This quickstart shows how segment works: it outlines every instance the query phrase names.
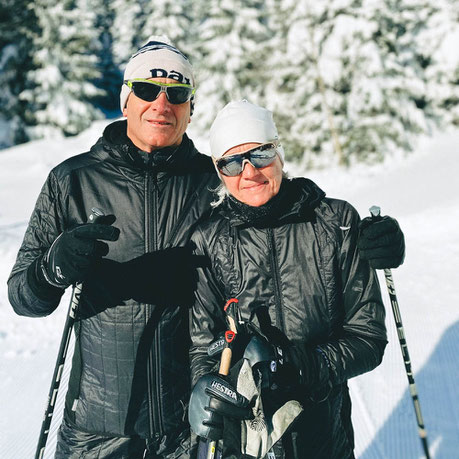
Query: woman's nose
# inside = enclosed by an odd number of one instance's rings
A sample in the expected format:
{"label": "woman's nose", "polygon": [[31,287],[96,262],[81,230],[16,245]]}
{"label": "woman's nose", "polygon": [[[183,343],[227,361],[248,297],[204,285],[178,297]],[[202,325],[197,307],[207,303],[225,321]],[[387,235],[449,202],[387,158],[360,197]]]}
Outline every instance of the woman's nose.
{"label": "woman's nose", "polygon": [[245,159],[243,162],[242,166],[243,168],[242,174],[245,178],[249,178],[254,176],[257,175],[258,171],[249,161],[250,160]]}

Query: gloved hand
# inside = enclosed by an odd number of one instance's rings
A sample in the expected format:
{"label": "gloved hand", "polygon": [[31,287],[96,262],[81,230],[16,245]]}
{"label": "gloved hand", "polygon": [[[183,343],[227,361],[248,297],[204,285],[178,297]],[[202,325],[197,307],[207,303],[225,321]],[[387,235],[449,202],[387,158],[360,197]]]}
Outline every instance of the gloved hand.
{"label": "gloved hand", "polygon": [[60,234],[41,259],[41,269],[45,279],[49,284],[63,289],[76,282],[83,281],[95,261],[108,254],[109,248],[107,244],[100,240],[115,241],[118,239],[120,232],[118,228],[111,226],[115,220],[115,216],[110,215],[98,218],[97,223],[79,225]]}
{"label": "gloved hand", "polygon": [[235,388],[223,376],[213,373],[209,373],[199,378],[192,392],[189,407],[189,420],[192,430],[199,436],[212,440],[217,440],[223,437],[223,418],[225,417],[240,421],[250,419],[253,415],[247,399],[237,392]]}
{"label": "gloved hand", "polygon": [[359,226],[360,231],[358,243],[361,258],[369,261],[370,266],[376,269],[396,268],[403,263],[405,255],[405,247],[404,236],[397,221],[389,216],[385,216],[381,218],[367,217],[362,220]]}
{"label": "gloved hand", "polygon": [[243,357],[247,361],[252,369],[255,382],[262,389],[269,389],[273,390],[280,389],[288,391],[293,387],[298,385],[300,381],[300,376],[299,372],[292,363],[288,348],[269,343],[264,337],[255,334],[251,339],[247,345]]}
{"label": "gloved hand", "polygon": [[299,372],[288,360],[288,355],[283,348],[277,345],[273,345],[263,337],[255,335],[250,341],[244,354],[244,361],[238,376],[237,387],[241,394],[248,398],[253,406],[254,419],[241,424],[241,449],[244,454],[250,457],[264,457],[272,447],[281,437],[303,410],[302,406],[299,401],[298,392],[291,389],[299,385]]}
{"label": "gloved hand", "polygon": [[158,304],[188,306],[193,303],[197,279],[196,267],[199,262],[199,257],[194,256],[190,247],[174,247],[147,253],[125,263],[126,279],[130,292],[129,297],[141,302]]}

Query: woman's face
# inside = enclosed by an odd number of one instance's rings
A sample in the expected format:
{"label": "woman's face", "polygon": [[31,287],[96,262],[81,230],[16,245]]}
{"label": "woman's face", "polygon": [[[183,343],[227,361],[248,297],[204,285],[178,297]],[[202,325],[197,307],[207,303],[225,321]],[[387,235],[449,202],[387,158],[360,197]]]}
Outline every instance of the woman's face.
{"label": "woman's face", "polygon": [[[246,161],[242,173],[234,177],[221,175],[222,179],[230,194],[238,200],[250,206],[258,207],[266,203],[276,195],[279,191],[282,180],[282,163],[278,155],[270,165],[257,169],[250,162]],[[261,144],[258,143],[246,143],[232,148],[227,151],[223,156],[228,156],[243,153]]]}

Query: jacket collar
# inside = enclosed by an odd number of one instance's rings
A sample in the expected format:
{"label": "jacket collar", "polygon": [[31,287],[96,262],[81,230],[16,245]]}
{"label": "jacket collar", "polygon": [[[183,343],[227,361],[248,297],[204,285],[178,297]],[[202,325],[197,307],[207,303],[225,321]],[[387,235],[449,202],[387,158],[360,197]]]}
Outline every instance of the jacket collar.
{"label": "jacket collar", "polygon": [[192,142],[185,133],[183,137],[182,143],[178,146],[162,148],[149,153],[143,151],[136,147],[127,135],[127,120],[120,120],[112,123],[107,126],[100,141],[113,159],[124,162],[136,169],[143,170],[166,171],[173,168],[174,170],[181,166],[190,166],[189,162],[194,150]]}
{"label": "jacket collar", "polygon": [[249,206],[230,197],[226,198],[221,207],[220,213],[231,222],[231,226],[255,226],[259,227],[274,226],[292,221],[309,220],[312,218],[314,209],[317,207],[325,196],[325,192],[320,189],[313,181],[305,178],[294,178],[283,180],[278,194],[267,203],[259,207],[255,207]]}

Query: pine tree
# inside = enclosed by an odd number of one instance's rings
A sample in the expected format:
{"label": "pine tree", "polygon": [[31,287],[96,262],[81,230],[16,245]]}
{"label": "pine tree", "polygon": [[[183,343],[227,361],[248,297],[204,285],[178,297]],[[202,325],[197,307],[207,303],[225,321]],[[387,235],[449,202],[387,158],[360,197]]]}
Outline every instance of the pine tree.
{"label": "pine tree", "polygon": [[190,18],[192,4],[191,0],[183,0],[179,2],[172,0],[164,0],[157,4],[152,2],[148,2],[145,9],[145,21],[140,32],[142,40],[142,44],[146,42],[149,37],[153,35],[160,36],[166,36],[186,55],[188,55],[192,45],[188,39],[188,35],[190,30],[191,16]]}
{"label": "pine tree", "polygon": [[[401,2],[394,0],[385,0],[365,5],[364,11],[373,27],[370,38],[376,46],[369,47],[363,55],[363,64],[358,78],[354,78],[354,83],[347,108],[357,112],[355,118],[356,122],[349,139],[349,146],[358,156],[378,155],[389,153],[397,150],[408,151],[413,148],[417,134],[429,131],[437,116],[428,94],[427,68],[431,65],[433,50],[421,45],[420,37],[424,31],[428,29],[430,20],[437,10],[429,0],[408,0]],[[373,53],[377,53],[377,60]]]}
{"label": "pine tree", "polygon": [[101,95],[101,91],[95,87],[94,82],[99,76],[95,51],[97,44],[95,37],[94,15],[87,0],[66,0],[56,3],[50,0],[36,0],[33,5],[40,31],[33,36],[33,45],[35,49],[34,62],[37,69],[29,73],[29,84],[33,87],[22,94],[29,105],[34,124],[29,130],[32,137],[40,137],[75,134],[90,126],[93,120],[101,118],[103,114],[92,105],[94,98]]}
{"label": "pine tree", "polygon": [[425,31],[429,29],[431,20],[438,11],[428,0],[407,0],[403,2],[396,0],[332,0],[326,3],[314,2],[283,2],[287,31],[283,72],[280,78],[275,79],[270,91],[273,96],[273,110],[278,116],[287,153],[292,158],[301,158],[306,165],[330,164],[331,159],[340,164],[348,164],[357,160],[373,161],[380,160],[387,154],[412,149],[417,134],[428,131],[434,121],[438,120],[438,113],[428,94],[428,69],[432,62],[433,49],[422,44],[420,38]]}
{"label": "pine tree", "polygon": [[8,147],[27,140],[25,129],[26,118],[25,113],[25,105],[19,96],[25,88],[27,72],[32,68],[31,49],[29,38],[29,31],[34,29],[35,19],[28,2],[21,0],[3,0],[0,6],[0,83],[2,90],[0,94],[0,148]]}
{"label": "pine tree", "polygon": [[[196,47],[195,64],[198,82],[197,102],[195,119],[203,133],[208,129],[216,114],[225,104],[232,100],[245,98],[254,103],[261,103],[266,87],[266,79],[269,75],[265,72],[264,63],[266,59],[266,43],[270,37],[267,22],[264,2],[260,0],[236,0],[232,2],[217,0],[204,6],[200,5],[200,10],[194,10],[198,14],[194,17],[195,31],[198,35],[200,46]],[[205,104],[200,105],[198,100],[206,100]]]}
{"label": "pine tree", "polygon": [[274,77],[270,80],[268,107],[273,111],[287,155],[291,159],[301,159],[307,165],[320,162],[329,164],[334,154],[337,162],[344,162],[341,145],[342,137],[339,128],[341,117],[339,95],[333,86],[333,81],[339,71],[335,56],[340,52],[341,44],[333,42],[331,47],[329,40],[332,39],[341,18],[348,22],[356,15],[354,1],[306,2],[297,2],[288,0],[282,3],[282,7],[278,13],[281,17],[276,33],[278,45],[273,50],[270,67]]}
{"label": "pine tree", "polygon": [[122,75],[118,66],[115,61],[115,57],[113,51],[114,46],[113,29],[115,18],[115,13],[112,0],[91,0],[91,9],[94,13],[95,17],[94,27],[96,32],[95,43],[94,42],[97,59],[97,69],[99,73],[99,77],[94,80],[96,87],[102,90],[101,96],[94,98],[94,103],[98,106],[109,116],[119,115],[119,99],[120,89],[122,82]]}
{"label": "pine tree", "polygon": [[143,38],[140,33],[145,22],[145,18],[143,8],[146,2],[145,0],[114,0],[112,3],[115,15],[112,28],[114,62],[123,73],[125,66],[132,55],[143,43]]}
{"label": "pine tree", "polygon": [[459,53],[457,43],[459,36],[459,2],[452,0],[438,0],[436,4],[438,11],[431,17],[429,28],[420,37],[420,46],[425,49],[429,49],[429,53],[432,57],[426,70],[428,75],[427,90],[429,101],[441,117],[444,126],[453,125],[459,126]]}

